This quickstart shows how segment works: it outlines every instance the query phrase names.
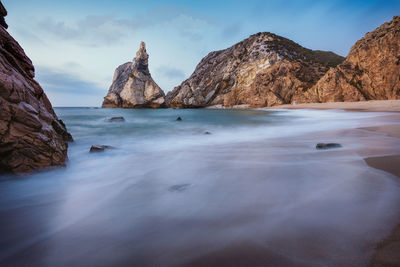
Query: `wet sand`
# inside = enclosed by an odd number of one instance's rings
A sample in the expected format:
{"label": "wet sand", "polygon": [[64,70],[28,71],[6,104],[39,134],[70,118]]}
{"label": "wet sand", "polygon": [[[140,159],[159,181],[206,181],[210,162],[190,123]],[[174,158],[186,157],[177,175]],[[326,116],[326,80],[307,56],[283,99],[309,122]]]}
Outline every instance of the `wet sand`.
{"label": "wet sand", "polygon": [[[390,235],[383,240],[377,245],[376,250],[369,265],[370,266],[400,266],[400,223],[393,230]],[[390,155],[392,156],[369,157],[365,158],[366,163],[370,166],[374,168],[388,172],[400,178],[400,155]],[[392,137],[400,138],[400,125],[383,125],[385,126],[373,127],[366,127],[361,129],[372,131],[385,134]]]}
{"label": "wet sand", "polygon": [[[220,250],[212,252],[189,262],[182,266],[264,266],[267,262],[267,266],[307,266],[307,263],[295,262],[288,258],[265,247],[252,243],[245,243],[232,245]],[[391,233],[376,245],[375,251],[369,261],[368,266],[400,266],[400,223],[391,232]],[[399,155],[379,156],[370,156],[364,157],[364,161],[371,167],[394,175],[400,178],[400,153]],[[384,125],[371,127],[364,127],[342,132],[332,132],[332,136],[340,134],[349,134],[354,131],[356,133],[360,130],[365,130],[374,134],[382,135],[391,137],[400,138],[400,124],[388,124]],[[373,150],[356,151],[361,155],[376,154],[377,152]],[[376,118],[389,119],[398,118],[400,123],[400,116],[395,115],[378,117]],[[385,151],[391,154],[396,148]],[[309,251],[314,250],[310,246]]]}

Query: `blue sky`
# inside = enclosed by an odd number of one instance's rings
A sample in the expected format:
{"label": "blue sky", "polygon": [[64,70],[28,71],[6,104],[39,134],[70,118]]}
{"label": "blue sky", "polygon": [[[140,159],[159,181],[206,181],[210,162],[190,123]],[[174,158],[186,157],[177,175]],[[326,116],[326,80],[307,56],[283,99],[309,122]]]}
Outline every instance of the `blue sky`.
{"label": "blue sky", "polygon": [[333,51],[341,55],[346,56],[351,46],[367,32],[392,19],[393,15],[400,15],[400,1],[379,1],[375,0],[355,1],[334,0],[328,1],[293,0],[281,1],[277,0],[211,1],[177,0],[173,1],[141,0],[87,1],[79,0],[2,0],[8,12],[6,20],[9,25],[8,30],[21,45],[32,60],[36,69],[36,78],[41,84],[54,106],[99,106],[110,85],[115,67],[133,59],[141,41],[145,41],[149,55],[149,67],[154,79],[166,93],[189,77],[200,60],[211,51],[224,49],[258,32],[267,31],[286,37],[308,48]]}

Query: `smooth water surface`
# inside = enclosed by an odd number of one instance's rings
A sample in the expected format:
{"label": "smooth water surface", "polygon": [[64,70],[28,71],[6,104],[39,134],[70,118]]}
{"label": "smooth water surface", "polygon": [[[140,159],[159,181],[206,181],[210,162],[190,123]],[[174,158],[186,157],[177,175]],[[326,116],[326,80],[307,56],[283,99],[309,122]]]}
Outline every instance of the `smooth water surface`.
{"label": "smooth water surface", "polygon": [[[75,140],[69,147],[69,160],[66,168],[60,168],[22,177],[4,176],[0,177],[0,266],[152,266],[197,265],[235,265],[234,259],[239,259],[243,265],[267,264],[317,266],[364,265],[373,251],[374,246],[396,223],[400,209],[400,189],[398,181],[392,175],[368,167],[357,152],[372,146],[384,150],[400,146],[398,139],[386,136],[372,135],[363,131],[347,131],[343,129],[379,124],[374,113],[298,110],[292,111],[175,109],[145,110],[80,108],[57,108],[56,112],[64,121]],[[319,142],[340,142],[344,147],[335,150],[317,151],[314,145]],[[89,153],[90,145],[110,145],[116,148],[99,153]],[[107,122],[113,116],[123,116],[126,122]],[[183,121],[175,121],[179,115]]]}

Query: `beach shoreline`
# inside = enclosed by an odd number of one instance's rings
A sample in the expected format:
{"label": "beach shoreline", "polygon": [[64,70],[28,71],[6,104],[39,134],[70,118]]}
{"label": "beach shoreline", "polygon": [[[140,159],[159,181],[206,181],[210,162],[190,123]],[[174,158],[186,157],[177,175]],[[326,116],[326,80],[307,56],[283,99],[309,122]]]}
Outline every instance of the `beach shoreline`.
{"label": "beach shoreline", "polygon": [[[4,240],[0,264],[14,266],[34,262],[38,265],[61,265],[66,262],[91,264],[100,261],[113,265],[155,265],[167,262],[171,265],[192,266],[261,266],[265,265],[286,266],[318,266],[324,262],[340,266],[355,262],[357,266],[378,265],[395,259],[396,254],[388,254],[387,247],[395,244],[399,227],[399,180],[386,169],[379,157],[391,157],[400,154],[399,124],[400,114],[395,113],[300,110],[255,110],[233,111],[169,110],[162,111],[99,109],[83,110],[91,115],[73,121],[81,111],[74,109],[58,110],[75,134],[77,142],[71,145],[69,165],[64,169],[41,174],[39,179],[26,179],[24,183],[41,189],[23,201],[39,204],[20,208],[20,195],[25,195],[20,183],[9,182],[1,191],[5,198],[3,202]],[[13,222],[28,222],[30,231],[20,239],[35,242],[22,250],[12,239],[17,234],[6,227]],[[101,144],[113,145],[122,149],[93,154],[88,152],[93,140]],[[336,142],[343,146],[335,149],[318,150],[315,146],[321,142]],[[123,124],[109,123],[104,118],[123,115],[126,119]],[[93,229],[100,229],[113,239],[105,241]],[[138,128],[144,122],[138,115],[152,118],[145,128]],[[144,137],[150,132],[158,133],[149,141]],[[166,128],[175,130],[168,135],[159,133]],[[85,251],[101,251],[89,258]],[[383,167],[367,165],[370,160]],[[116,135],[121,141],[109,142]],[[175,120],[179,115],[184,119],[180,123]],[[238,121],[244,125],[235,130]],[[188,125],[192,127],[182,135]],[[124,220],[114,220],[123,216]],[[180,143],[177,136],[183,137]]]}
{"label": "beach shoreline", "polygon": [[358,111],[381,112],[400,112],[400,100],[372,100],[368,101],[348,102],[336,102],[314,103],[290,104],[281,105],[267,108],[265,109],[317,109],[324,110],[335,109],[353,111]]}
{"label": "beach shoreline", "polygon": [[[400,266],[400,222],[391,232],[388,236],[387,236],[380,242],[376,246],[375,251],[368,266]],[[385,171],[400,178],[400,155],[388,155],[390,156],[365,157],[364,160],[370,167],[381,170]],[[362,128],[362,129],[379,133],[382,133],[395,138],[400,138],[400,124],[392,125],[388,124],[383,126]]]}
{"label": "beach shoreline", "polygon": [[[341,110],[353,112],[382,112],[395,113],[400,112],[400,100],[375,100],[371,101],[349,102],[308,103],[302,104],[288,104],[265,108],[257,108],[257,110],[298,109],[334,110]],[[375,250],[367,266],[400,266],[400,221],[385,238],[376,244]],[[365,162],[369,167],[386,172],[399,178],[400,180],[400,149],[397,154],[383,155],[379,155],[374,152],[362,156]],[[364,127],[353,129],[356,130],[364,130],[373,133],[396,138],[400,138],[400,115],[384,115],[383,117],[393,117],[398,118],[399,124],[390,123],[378,126]],[[239,105],[230,108],[235,109],[253,109],[248,105]],[[207,107],[210,109],[219,109],[224,107],[219,106]]]}
{"label": "beach shoreline", "polygon": [[287,109],[306,109],[329,110],[336,110],[357,111],[380,112],[400,112],[400,100],[372,100],[368,101],[346,102],[336,102],[314,103],[288,104],[279,105],[270,107],[253,107],[249,104],[233,105],[235,106],[226,107],[222,105],[216,105],[204,107],[206,109],[236,109],[245,110],[249,109],[264,110]]}

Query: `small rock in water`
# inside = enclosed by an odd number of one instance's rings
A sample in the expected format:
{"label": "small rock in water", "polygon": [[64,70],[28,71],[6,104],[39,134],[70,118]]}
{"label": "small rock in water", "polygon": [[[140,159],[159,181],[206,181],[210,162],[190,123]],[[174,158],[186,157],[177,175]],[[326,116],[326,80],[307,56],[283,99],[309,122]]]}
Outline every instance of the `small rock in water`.
{"label": "small rock in water", "polygon": [[114,148],[114,147],[106,145],[92,145],[90,149],[91,154],[93,152],[102,152],[106,149],[110,149]]}
{"label": "small rock in water", "polygon": [[182,121],[182,119],[183,118],[179,117],[175,120],[180,121]]}
{"label": "small rock in water", "polygon": [[341,145],[337,143],[319,143],[316,145],[316,149],[326,149],[337,148],[341,147]]}
{"label": "small rock in water", "polygon": [[169,188],[169,191],[174,192],[180,192],[188,188],[191,184],[177,184],[179,185],[174,185]]}
{"label": "small rock in water", "polygon": [[205,131],[204,134],[206,135],[210,135],[212,133],[208,131]]}
{"label": "small rock in water", "polygon": [[107,120],[110,122],[120,122],[125,121],[124,117],[120,116],[118,117],[113,117]]}

